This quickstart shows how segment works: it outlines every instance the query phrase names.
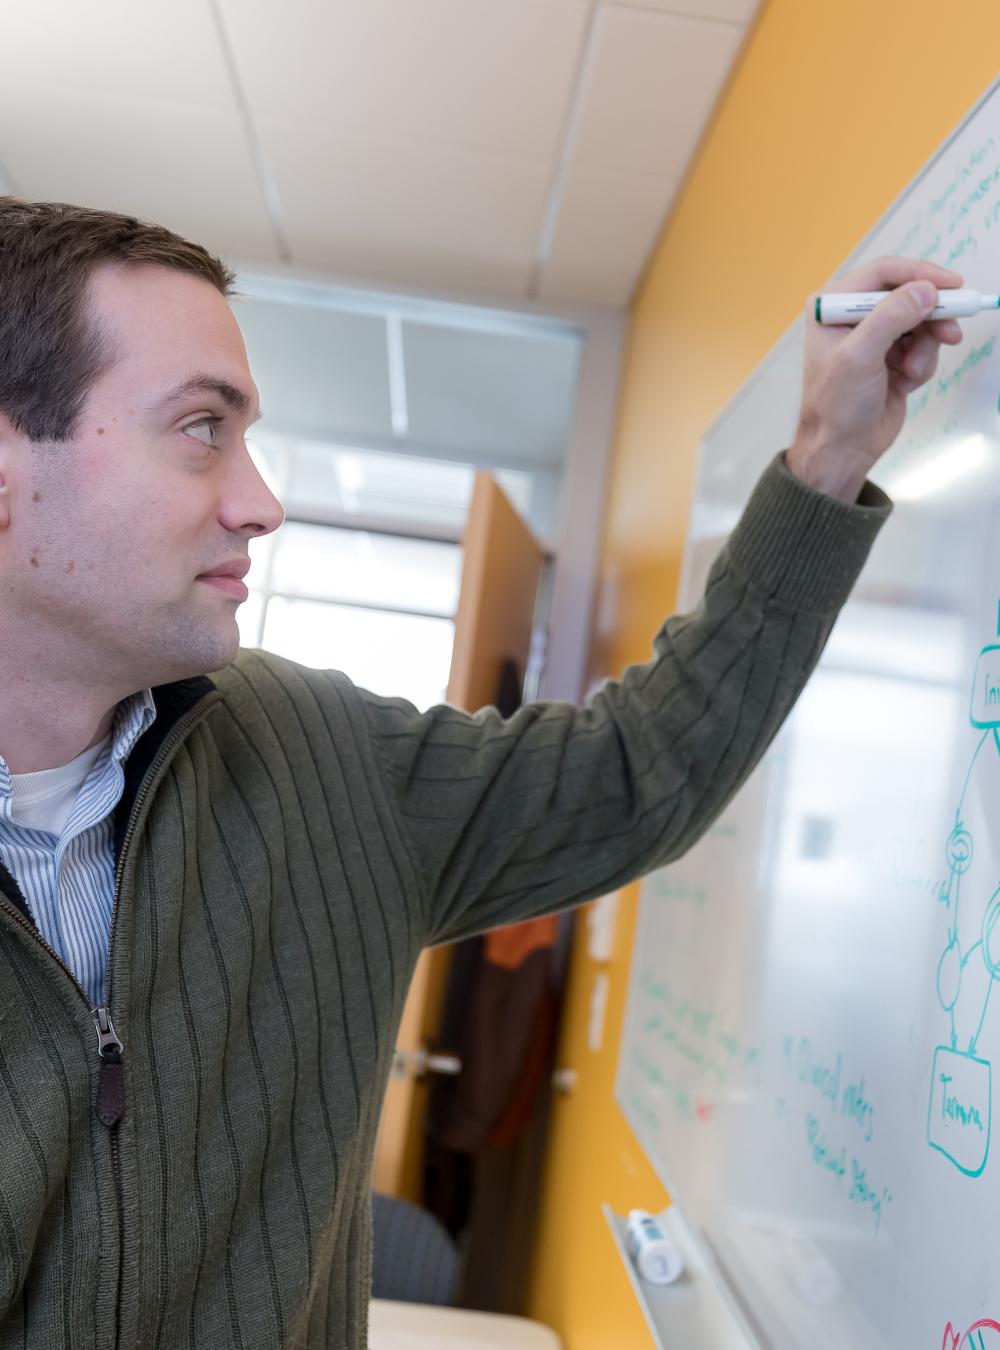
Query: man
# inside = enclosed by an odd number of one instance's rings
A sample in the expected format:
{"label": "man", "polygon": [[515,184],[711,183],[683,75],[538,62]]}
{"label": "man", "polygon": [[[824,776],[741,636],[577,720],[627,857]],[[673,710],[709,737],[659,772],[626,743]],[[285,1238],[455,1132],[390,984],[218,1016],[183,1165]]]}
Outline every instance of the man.
{"label": "man", "polygon": [[427,713],[356,690],[345,677],[238,649],[236,618],[250,539],[277,529],[283,513],[249,460],[244,438],[259,406],[221,264],[165,230],[111,214],[0,199],[0,583],[5,627],[0,702],[0,1344],[34,1350],[360,1348],[367,1342],[370,1166],[379,1112],[407,986],[421,947],[582,902],[680,854],[703,832],[757,761],[800,691],[889,507],[864,476],[899,431],[907,394],[932,375],[940,343],[960,340],[958,325],[925,323],[938,287],[961,279],[931,264],[885,259],[844,279],[848,289],[900,288],[854,332],[810,330],[801,422],[794,444],[766,473],[712,575],[698,612],[669,621],[656,640],[654,660],[604,688],[586,708],[530,704],[509,720],[439,708]]}

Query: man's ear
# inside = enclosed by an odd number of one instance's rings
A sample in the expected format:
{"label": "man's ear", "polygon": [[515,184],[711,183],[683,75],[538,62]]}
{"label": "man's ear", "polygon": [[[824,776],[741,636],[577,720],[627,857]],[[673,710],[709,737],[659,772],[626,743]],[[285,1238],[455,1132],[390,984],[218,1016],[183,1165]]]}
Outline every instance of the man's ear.
{"label": "man's ear", "polygon": [[0,412],[0,530],[6,530],[11,524],[11,505],[12,491],[18,460],[17,447],[23,439],[14,427],[6,415]]}

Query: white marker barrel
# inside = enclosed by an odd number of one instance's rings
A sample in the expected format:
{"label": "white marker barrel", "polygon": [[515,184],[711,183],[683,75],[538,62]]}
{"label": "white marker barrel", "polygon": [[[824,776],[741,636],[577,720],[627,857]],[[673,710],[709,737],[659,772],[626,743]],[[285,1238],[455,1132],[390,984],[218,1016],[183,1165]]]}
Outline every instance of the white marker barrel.
{"label": "white marker barrel", "polygon": [[683,1258],[678,1248],[668,1240],[658,1220],[650,1213],[640,1210],[631,1210],[626,1225],[626,1245],[640,1276],[652,1283],[660,1285],[670,1284],[677,1280],[683,1272]]}
{"label": "white marker barrel", "polygon": [[[818,322],[825,325],[853,325],[858,323],[874,310],[891,292],[886,290],[860,293],[831,293],[818,296],[815,305],[815,316]],[[963,318],[1000,306],[1000,296],[986,295],[968,288],[938,290],[938,306],[928,315],[929,319]]]}

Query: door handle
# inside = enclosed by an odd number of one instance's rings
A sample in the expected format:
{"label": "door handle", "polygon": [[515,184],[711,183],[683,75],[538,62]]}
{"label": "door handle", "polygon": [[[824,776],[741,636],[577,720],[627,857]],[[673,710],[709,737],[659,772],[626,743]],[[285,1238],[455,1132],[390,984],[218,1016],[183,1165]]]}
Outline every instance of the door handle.
{"label": "door handle", "polygon": [[462,1072],[462,1060],[454,1055],[431,1052],[425,1048],[410,1050],[397,1048],[394,1053],[389,1079],[396,1081],[409,1079],[420,1080],[431,1074],[454,1076]]}

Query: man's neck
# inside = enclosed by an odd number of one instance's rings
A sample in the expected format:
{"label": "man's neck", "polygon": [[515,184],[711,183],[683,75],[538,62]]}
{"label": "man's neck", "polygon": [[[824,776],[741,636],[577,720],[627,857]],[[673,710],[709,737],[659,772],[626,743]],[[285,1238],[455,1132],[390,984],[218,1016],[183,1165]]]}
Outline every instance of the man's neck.
{"label": "man's neck", "polygon": [[0,753],[12,774],[30,773],[64,766],[109,734],[112,728],[117,702],[111,704],[94,697],[88,699],[64,689],[45,689],[33,676],[37,672],[29,672],[25,682],[6,685],[0,698]]}

